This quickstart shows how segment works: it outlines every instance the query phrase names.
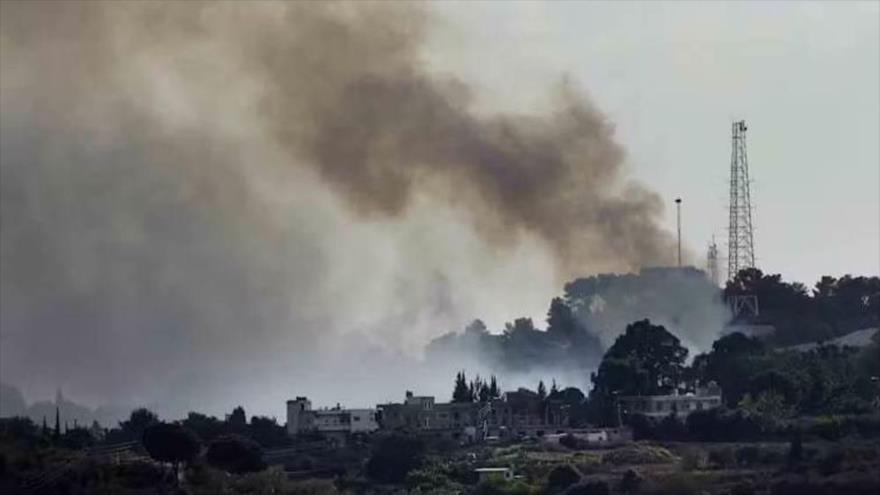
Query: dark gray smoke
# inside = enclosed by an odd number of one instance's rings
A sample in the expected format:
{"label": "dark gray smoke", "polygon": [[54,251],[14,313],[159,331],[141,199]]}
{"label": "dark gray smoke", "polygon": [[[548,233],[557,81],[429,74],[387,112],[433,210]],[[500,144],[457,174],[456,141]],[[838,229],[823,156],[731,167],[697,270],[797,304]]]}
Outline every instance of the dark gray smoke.
{"label": "dark gray smoke", "polygon": [[387,382],[398,374],[384,351],[362,351],[383,344],[411,353],[428,339],[478,316],[511,319],[527,309],[541,315],[558,282],[576,274],[663,264],[672,252],[670,237],[658,227],[660,198],[623,178],[623,150],[612,138],[612,125],[573,87],[560,85],[556,105],[541,116],[475,115],[466,82],[432,75],[421,56],[430,15],[416,4],[219,3],[2,2],[0,18],[0,168],[2,377],[39,397],[61,385],[86,400],[131,403],[175,400],[169,410],[225,408],[249,401],[275,413],[288,395],[307,393],[335,403],[340,393],[367,403],[366,368],[389,390],[418,385]]}

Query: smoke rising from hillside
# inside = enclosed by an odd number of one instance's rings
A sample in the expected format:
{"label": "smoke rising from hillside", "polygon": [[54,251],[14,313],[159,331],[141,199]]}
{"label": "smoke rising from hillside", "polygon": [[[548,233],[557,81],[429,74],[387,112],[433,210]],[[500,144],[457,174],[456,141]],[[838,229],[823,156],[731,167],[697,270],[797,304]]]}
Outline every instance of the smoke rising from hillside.
{"label": "smoke rising from hillside", "polygon": [[[386,381],[399,376],[387,353],[417,351],[429,337],[459,327],[473,317],[512,319],[523,311],[540,314],[564,278],[579,274],[668,263],[672,240],[658,225],[662,207],[659,197],[623,177],[624,150],[612,139],[612,126],[577,89],[561,83],[554,106],[541,116],[475,115],[467,82],[432,74],[421,56],[431,15],[417,5],[196,2],[139,3],[3,2],[0,20],[0,126],[2,315],[2,368],[4,379],[43,392],[60,384],[93,401],[123,395],[126,403],[178,399],[176,407],[228,407],[226,400],[275,404],[295,393],[335,395],[316,384],[352,378],[353,397],[366,386],[363,369]],[[395,349],[363,352],[379,345]],[[268,383],[261,394],[253,384]]]}

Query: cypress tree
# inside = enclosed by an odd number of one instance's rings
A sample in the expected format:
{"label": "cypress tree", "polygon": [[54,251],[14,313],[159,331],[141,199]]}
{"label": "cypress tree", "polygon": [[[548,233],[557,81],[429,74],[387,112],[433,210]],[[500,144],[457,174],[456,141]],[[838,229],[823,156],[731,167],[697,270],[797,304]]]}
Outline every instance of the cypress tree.
{"label": "cypress tree", "polygon": [[452,401],[455,402],[469,402],[469,392],[464,371],[461,371],[456,374],[455,387],[453,392]]}

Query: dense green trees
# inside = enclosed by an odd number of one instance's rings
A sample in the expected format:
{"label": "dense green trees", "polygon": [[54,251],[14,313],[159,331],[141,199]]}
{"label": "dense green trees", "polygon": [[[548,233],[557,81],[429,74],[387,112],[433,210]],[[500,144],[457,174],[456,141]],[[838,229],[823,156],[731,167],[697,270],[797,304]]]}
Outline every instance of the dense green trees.
{"label": "dense green trees", "polygon": [[372,454],[366,466],[367,475],[372,479],[380,483],[400,483],[410,471],[421,466],[424,461],[425,449],[425,443],[419,438],[395,434],[381,437],[374,444]]}
{"label": "dense green trees", "polygon": [[551,470],[547,478],[547,488],[549,493],[559,493],[580,481],[581,477],[571,466],[563,464],[556,467]]}
{"label": "dense green trees", "polygon": [[569,305],[557,297],[551,303],[547,316],[548,326],[546,331],[539,329],[530,318],[518,318],[506,324],[500,333],[490,333],[482,321],[476,320],[465,328],[463,332],[446,334],[431,342],[427,350],[428,359],[438,361],[459,360],[466,355],[476,355],[488,366],[496,369],[520,372],[538,369],[581,369],[585,372],[597,363],[601,355],[602,349],[598,338],[581,324]]}
{"label": "dense green trees", "polygon": [[212,466],[229,473],[238,474],[259,471],[266,467],[261,447],[254,441],[242,436],[233,434],[221,436],[210,443],[205,456],[206,461]]}
{"label": "dense green trees", "polygon": [[170,423],[155,423],[145,429],[142,442],[144,447],[154,460],[173,464],[176,475],[180,463],[191,463],[198,455],[202,444],[193,432],[178,424]]}
{"label": "dense green trees", "polygon": [[758,322],[772,324],[776,330],[770,338],[775,345],[790,345],[827,340],[855,330],[880,326],[880,277],[853,277],[849,275],[839,278],[824,276],[816,283],[812,291],[800,283],[783,281],[780,274],[765,274],[757,268],[742,269],[724,288],[725,300],[744,294],[757,296],[760,310]]}
{"label": "dense green trees", "polygon": [[107,440],[110,442],[141,441],[143,434],[147,427],[159,422],[158,416],[153,412],[145,408],[138,408],[131,412],[128,419],[119,423],[119,427],[111,430],[107,432]]}
{"label": "dense green trees", "polygon": [[734,333],[721,338],[714,343],[712,351],[694,358],[691,374],[704,384],[713,381],[721,386],[725,403],[730,407],[742,406],[752,412],[780,416],[795,414],[853,413],[867,410],[871,399],[877,394],[876,385],[863,365],[862,357],[871,352],[869,348],[862,351],[834,346],[821,346],[808,351],[776,350],[767,347],[757,339]]}
{"label": "dense green trees", "polygon": [[468,382],[464,371],[461,371],[456,374],[455,383],[452,395],[452,402],[460,403],[479,402],[486,402],[500,397],[500,391],[496,378],[493,374],[488,382],[483,379],[478,375],[472,381]]}

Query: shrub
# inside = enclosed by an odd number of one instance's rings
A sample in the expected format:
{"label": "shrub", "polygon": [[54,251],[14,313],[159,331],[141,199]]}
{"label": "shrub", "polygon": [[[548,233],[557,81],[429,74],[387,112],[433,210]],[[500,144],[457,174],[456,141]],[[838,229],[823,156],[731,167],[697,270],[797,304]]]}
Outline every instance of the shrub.
{"label": "shrub", "polygon": [[759,449],[755,446],[746,446],[744,447],[738,448],[735,455],[737,464],[744,466],[752,466],[758,463],[759,455]]}
{"label": "shrub", "polygon": [[699,492],[696,482],[690,476],[682,475],[673,475],[661,481],[652,483],[645,487],[640,493],[640,495],[697,495]]}
{"label": "shrub", "polygon": [[548,477],[547,486],[549,491],[561,491],[580,481],[580,476],[571,466],[565,465],[561,465],[554,468],[550,473]]}
{"label": "shrub", "polygon": [[731,447],[723,447],[710,450],[708,456],[708,461],[717,467],[726,467],[735,464],[736,460],[734,449]]}
{"label": "shrub", "polygon": [[610,489],[608,485],[605,481],[597,480],[593,480],[587,482],[575,485],[569,488],[565,493],[565,495],[610,495]]}
{"label": "shrub", "polygon": [[656,438],[663,440],[673,441],[674,440],[686,440],[688,436],[688,432],[685,424],[674,415],[670,414],[662,419],[657,425],[655,431]]}
{"label": "shrub", "polygon": [[683,470],[688,471],[699,469],[705,465],[705,458],[701,450],[694,448],[690,448],[685,450],[681,458],[681,466]]}
{"label": "shrub", "polygon": [[622,494],[631,495],[638,493],[644,479],[633,469],[628,469],[624,474],[618,486],[618,489]]}
{"label": "shrub", "polygon": [[840,471],[845,459],[843,451],[837,447],[828,451],[819,461],[819,469],[821,473],[827,476],[828,475],[836,473]]}
{"label": "shrub", "polygon": [[474,491],[474,495],[531,495],[541,493],[532,487],[520,481],[508,482],[501,480],[489,480],[479,484]]}
{"label": "shrub", "polygon": [[145,428],[143,435],[143,445],[152,458],[158,461],[173,463],[176,471],[178,464],[191,462],[198,454],[200,450],[200,443],[198,439],[191,431],[177,424],[158,423]]}
{"label": "shrub", "polygon": [[742,482],[735,485],[730,491],[730,495],[755,495],[757,489],[750,483],[746,482]]}
{"label": "shrub", "polygon": [[635,464],[658,464],[674,462],[676,457],[666,449],[658,446],[644,445],[635,444],[607,452],[603,457],[602,462],[606,464],[620,465]]}
{"label": "shrub", "polygon": [[757,416],[748,414],[740,410],[730,410],[722,408],[693,412],[687,417],[686,424],[687,431],[693,438],[703,441],[738,441],[760,439],[765,437],[774,431],[774,424],[766,421]]}
{"label": "shrub", "polygon": [[381,483],[401,483],[410,471],[422,466],[425,448],[423,441],[415,437],[396,434],[392,434],[378,440],[374,447],[373,452],[366,466],[367,475],[372,479]]}
{"label": "shrub", "polygon": [[573,435],[569,433],[563,436],[559,440],[559,444],[570,449],[579,449],[579,442],[577,438]]}
{"label": "shrub", "polygon": [[206,454],[206,460],[212,467],[231,473],[238,474],[259,471],[266,467],[262,457],[262,450],[257,443],[249,439],[236,435],[227,435],[218,438],[211,443]]}
{"label": "shrub", "polygon": [[837,417],[831,416],[833,417],[823,417],[810,428],[810,432],[822,438],[830,441],[834,441],[838,440],[844,436],[844,432],[841,421]]}

